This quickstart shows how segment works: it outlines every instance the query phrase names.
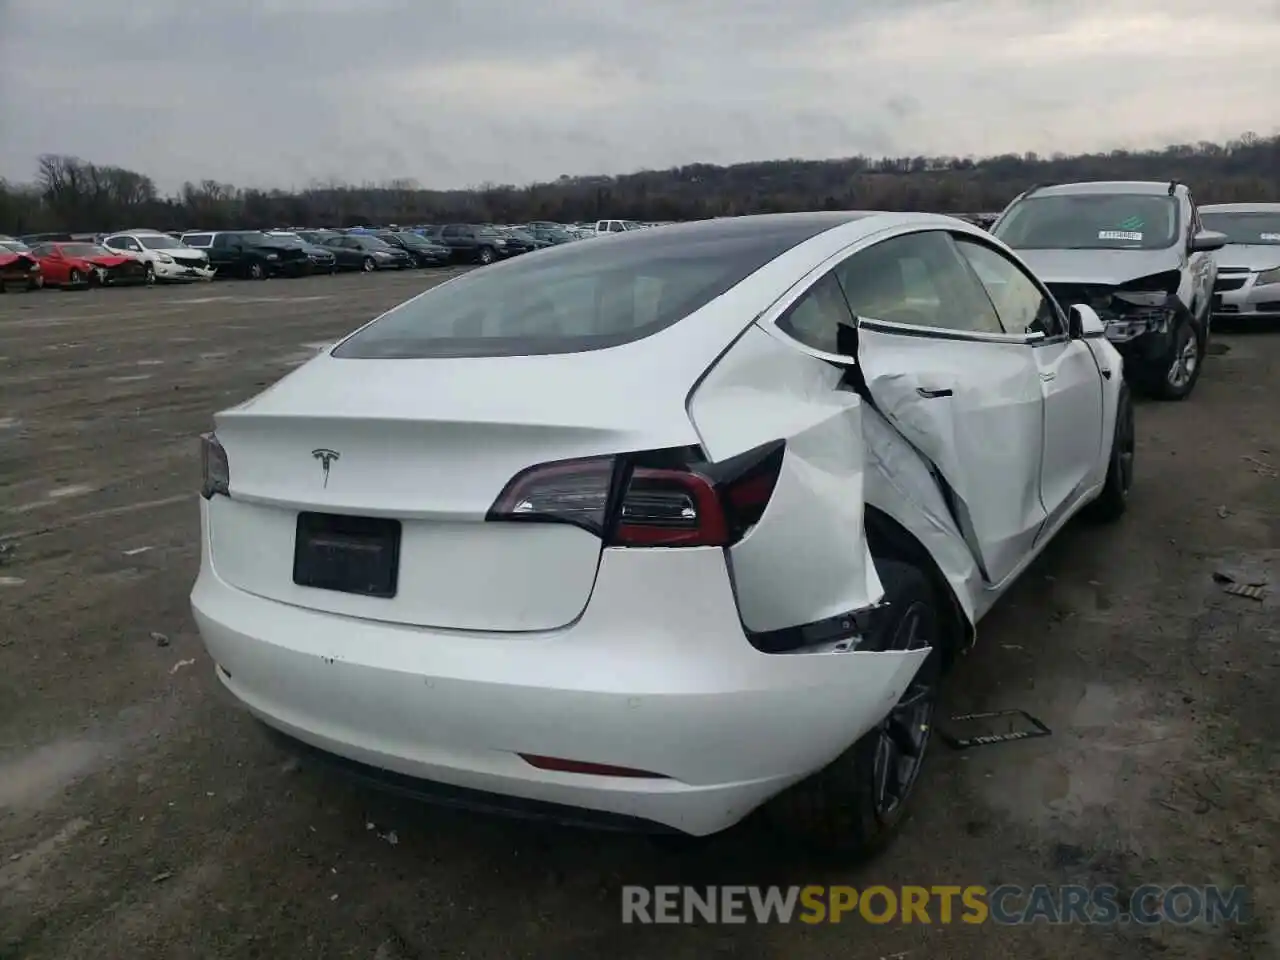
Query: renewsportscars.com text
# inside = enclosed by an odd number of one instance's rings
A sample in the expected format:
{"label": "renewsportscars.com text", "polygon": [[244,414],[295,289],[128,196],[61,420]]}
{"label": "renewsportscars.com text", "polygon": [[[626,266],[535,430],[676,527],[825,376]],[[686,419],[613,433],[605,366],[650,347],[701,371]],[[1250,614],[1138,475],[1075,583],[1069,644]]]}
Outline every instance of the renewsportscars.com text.
{"label": "renewsportscars.com text", "polygon": [[851,886],[727,886],[698,888],[674,886],[625,886],[622,890],[622,919],[624,923],[659,924],[702,923],[812,924],[858,922],[877,924],[980,924],[1017,925],[1034,923],[1104,925],[1131,923],[1146,925],[1169,923],[1177,925],[1239,923],[1246,919],[1247,891],[1242,887],[1144,885],[1130,892],[1111,885],[1093,886],[1043,884],[1030,886],[1002,885],[997,887],[948,885],[855,888]]}

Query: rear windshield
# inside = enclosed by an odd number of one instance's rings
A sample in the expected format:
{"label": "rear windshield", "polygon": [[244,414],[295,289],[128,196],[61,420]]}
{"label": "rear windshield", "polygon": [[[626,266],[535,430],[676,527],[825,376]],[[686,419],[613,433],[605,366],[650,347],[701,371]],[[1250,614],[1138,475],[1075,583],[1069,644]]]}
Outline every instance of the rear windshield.
{"label": "rear windshield", "polygon": [[641,339],[675,323],[717,297],[793,245],[820,231],[810,225],[792,223],[755,229],[675,228],[667,231],[639,231],[619,243],[558,247],[467,273],[397,307],[341,344],[332,354],[337,357],[366,358],[483,357],[570,353],[611,347]]}
{"label": "rear windshield", "polygon": [[1203,225],[1206,229],[1223,233],[1228,237],[1228,243],[1236,244],[1280,245],[1280,212],[1202,212],[1201,217]]}
{"label": "rear windshield", "polygon": [[1100,193],[1032,197],[1016,202],[993,230],[997,237],[1015,249],[1164,249],[1173,245],[1178,237],[1178,207],[1176,199],[1167,196],[1136,194]]}

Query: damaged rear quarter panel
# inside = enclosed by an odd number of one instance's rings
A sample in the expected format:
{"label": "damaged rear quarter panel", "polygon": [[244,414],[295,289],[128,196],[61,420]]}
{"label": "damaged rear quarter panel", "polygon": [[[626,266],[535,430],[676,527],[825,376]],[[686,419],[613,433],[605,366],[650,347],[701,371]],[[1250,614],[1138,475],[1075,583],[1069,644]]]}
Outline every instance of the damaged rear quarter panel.
{"label": "damaged rear quarter panel", "polygon": [[798,626],[875,604],[884,594],[863,534],[863,469],[862,402],[855,392],[839,387],[844,372],[832,364],[807,355],[754,326],[739,339],[696,388],[689,403],[690,414],[708,457],[720,461],[774,440],[786,440],[786,451],[777,484],[761,521],[729,552],[740,615],[748,630],[759,632]]}

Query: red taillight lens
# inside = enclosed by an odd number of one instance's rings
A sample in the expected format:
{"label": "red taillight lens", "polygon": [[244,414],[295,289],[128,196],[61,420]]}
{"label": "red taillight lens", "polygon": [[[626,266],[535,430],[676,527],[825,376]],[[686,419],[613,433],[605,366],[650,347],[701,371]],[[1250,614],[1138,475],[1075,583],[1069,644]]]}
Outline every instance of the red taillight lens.
{"label": "red taillight lens", "polygon": [[682,449],[554,462],[527,469],[512,479],[490,510],[487,519],[570,523],[596,533],[610,546],[647,547],[729,546],[741,539],[761,517],[770,499],[783,462],[784,445],[780,440],[718,464],[703,463],[696,450]]}
{"label": "red taillight lens", "polygon": [[597,457],[561,461],[536,466],[523,471],[511,480],[489,511],[487,519],[498,520],[567,523],[582,527],[598,535],[603,535],[614,481],[616,462],[614,457]]}
{"label": "red taillight lens", "polygon": [[638,466],[632,469],[610,543],[619,546],[723,546],[729,543],[727,522],[717,489],[711,480],[691,470],[647,468]]}

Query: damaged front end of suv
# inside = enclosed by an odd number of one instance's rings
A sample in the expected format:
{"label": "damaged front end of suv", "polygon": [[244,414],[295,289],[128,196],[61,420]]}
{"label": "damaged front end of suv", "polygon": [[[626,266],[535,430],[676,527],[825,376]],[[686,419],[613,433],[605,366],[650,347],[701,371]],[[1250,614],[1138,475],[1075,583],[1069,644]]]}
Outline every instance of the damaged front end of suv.
{"label": "damaged front end of suv", "polygon": [[1064,184],[1032,188],[1011,202],[991,231],[1020,254],[1065,309],[1075,304],[1089,305],[1106,324],[1106,336],[1125,358],[1126,377],[1140,390],[1162,400],[1182,400],[1191,394],[1206,354],[1217,264],[1212,253],[1223,246],[1226,236],[1202,229],[1190,191],[1183,184],[1129,181]]}
{"label": "damaged front end of suv", "polygon": [[1187,312],[1178,295],[1181,275],[1178,271],[1165,271],[1153,275],[1137,278],[1119,285],[1047,282],[1048,287],[1061,306],[1068,307],[1076,303],[1091,306],[1106,325],[1106,337],[1125,355],[1127,364],[1139,365],[1167,355],[1170,335]]}

